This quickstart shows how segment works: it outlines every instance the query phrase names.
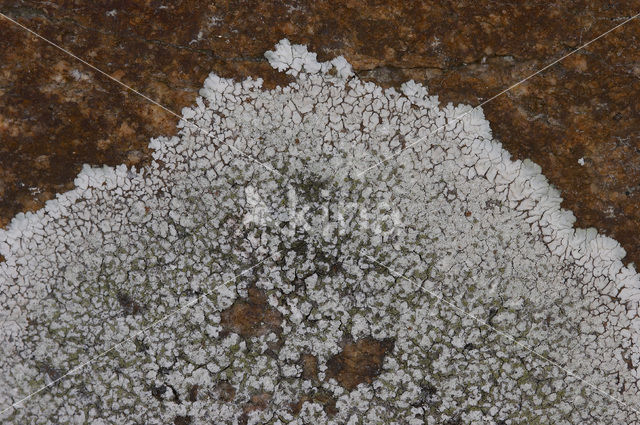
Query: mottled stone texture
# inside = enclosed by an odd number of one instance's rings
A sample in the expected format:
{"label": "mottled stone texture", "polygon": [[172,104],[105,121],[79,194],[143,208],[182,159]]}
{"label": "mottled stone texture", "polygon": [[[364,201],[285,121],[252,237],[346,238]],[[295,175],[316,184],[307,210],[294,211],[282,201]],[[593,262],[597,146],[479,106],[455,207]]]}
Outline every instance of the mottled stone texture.
{"label": "mottled stone texture", "polygon": [[[360,76],[385,85],[396,85],[411,78],[424,83],[443,101],[476,105],[639,11],[637,1],[481,1],[469,2],[432,1],[418,2],[392,1],[297,2],[265,1],[65,1],[49,2],[0,1],[0,10],[121,80],[176,111],[191,103],[210,70],[227,77],[261,76],[269,86],[287,81],[269,67],[262,55],[283,37],[307,45],[324,60],[343,54]],[[640,154],[640,22],[635,20],[483,107],[496,136],[516,158],[530,157],[542,166],[544,174],[563,192],[564,206],[574,211],[581,227],[593,226],[619,240],[628,252],[627,260],[640,263]],[[175,132],[175,118],[2,18],[0,26],[0,225],[5,225],[16,212],[38,208],[49,198],[69,188],[82,163],[143,165],[148,159],[148,138]]]}

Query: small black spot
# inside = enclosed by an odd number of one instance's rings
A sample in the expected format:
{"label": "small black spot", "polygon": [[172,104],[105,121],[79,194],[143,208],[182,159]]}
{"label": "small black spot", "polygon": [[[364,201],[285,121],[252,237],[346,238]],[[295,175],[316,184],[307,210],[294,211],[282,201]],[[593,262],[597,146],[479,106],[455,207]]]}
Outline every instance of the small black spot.
{"label": "small black spot", "polygon": [[135,343],[137,352],[146,352],[149,348],[149,346],[143,341],[139,339],[135,339],[134,342]]}
{"label": "small black spot", "polygon": [[159,400],[162,400],[162,396],[163,396],[167,389],[166,385],[163,385],[159,386],[154,386],[151,391],[153,397]]}
{"label": "small black spot", "polygon": [[61,378],[62,374],[48,362],[42,362],[38,364],[38,368],[41,372],[46,374],[52,381],[56,381]]}
{"label": "small black spot", "polygon": [[173,401],[179,404],[181,404],[181,400],[179,395],[175,387],[165,382],[165,385],[172,391],[173,395]]}
{"label": "small black spot", "polygon": [[122,292],[117,293],[117,299],[123,310],[126,316],[130,315],[134,315],[138,314],[142,310],[141,306],[137,302],[132,299],[130,295]]}
{"label": "small black spot", "polygon": [[194,385],[190,387],[189,392],[189,401],[194,402],[197,400],[198,389],[198,385]]}
{"label": "small black spot", "polygon": [[437,388],[427,381],[420,386],[420,390],[419,398],[416,402],[411,405],[414,407],[420,407],[426,405],[432,405],[438,400],[437,393]]}

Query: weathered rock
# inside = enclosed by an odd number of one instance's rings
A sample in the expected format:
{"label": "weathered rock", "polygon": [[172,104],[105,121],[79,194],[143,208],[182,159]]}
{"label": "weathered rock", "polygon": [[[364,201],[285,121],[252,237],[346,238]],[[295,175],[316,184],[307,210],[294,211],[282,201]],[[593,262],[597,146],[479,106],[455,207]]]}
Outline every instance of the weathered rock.
{"label": "weathered rock", "polygon": [[342,351],[327,361],[327,378],[334,378],[341,386],[350,391],[354,389],[361,383],[371,383],[381,371],[382,364],[385,356],[388,351],[393,349],[394,341],[390,339],[384,340],[377,340],[373,338],[364,338],[357,341],[345,341]]}
{"label": "weathered rock", "polygon": [[[343,54],[360,75],[391,86],[410,78],[426,83],[442,101],[478,104],[638,12],[632,0],[611,3],[601,0],[562,3],[526,2],[354,2],[301,1],[291,5],[276,1],[248,2],[221,1],[214,5],[196,1],[165,4],[161,2],[108,4],[76,2],[3,1],[0,10],[176,112],[193,102],[197,90],[210,71],[229,77],[263,76],[268,86],[287,81],[268,66],[262,54],[283,37],[307,45],[323,59]],[[640,208],[640,121],[637,98],[640,87],[640,28],[632,22],[484,106],[495,134],[517,158],[529,157],[542,166],[544,174],[561,189],[565,207],[575,211],[580,227],[594,226],[619,240],[628,252],[628,261],[640,260]],[[82,163],[143,165],[149,160],[148,137],[172,133],[176,118],[5,20],[0,27],[0,76],[0,225],[5,225],[16,212],[39,208],[58,192],[69,189]]]}
{"label": "weathered rock", "polygon": [[269,306],[263,292],[252,287],[249,291],[249,296],[247,300],[242,299],[238,300],[230,307],[221,313],[221,324],[225,330],[237,333],[243,337],[248,337],[264,335],[270,332],[281,333],[280,325],[282,321],[282,314]]}

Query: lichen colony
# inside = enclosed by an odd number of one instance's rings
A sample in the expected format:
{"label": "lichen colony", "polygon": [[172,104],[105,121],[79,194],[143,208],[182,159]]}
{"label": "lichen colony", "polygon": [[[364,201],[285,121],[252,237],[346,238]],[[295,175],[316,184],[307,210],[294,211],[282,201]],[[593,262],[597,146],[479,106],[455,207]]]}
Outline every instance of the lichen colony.
{"label": "lichen colony", "polygon": [[[424,86],[409,81],[396,91],[360,80],[342,57],[321,64],[305,47],[283,40],[266,56],[272,66],[296,78],[290,85],[266,91],[259,78],[236,82],[211,74],[193,108],[184,108],[178,136],[152,139],[154,162],[142,170],[85,167],[76,180],[76,188],[48,202],[42,211],[19,215],[0,236],[0,294],[2,331],[0,349],[0,406],[2,423],[181,424],[456,424],[638,424],[638,275],[620,262],[625,252],[616,242],[591,230],[573,229],[574,215],[560,208],[560,196],[531,161],[514,161],[494,138],[482,112],[469,106],[440,105]],[[11,408],[15,403],[53,381],[53,385]]]}

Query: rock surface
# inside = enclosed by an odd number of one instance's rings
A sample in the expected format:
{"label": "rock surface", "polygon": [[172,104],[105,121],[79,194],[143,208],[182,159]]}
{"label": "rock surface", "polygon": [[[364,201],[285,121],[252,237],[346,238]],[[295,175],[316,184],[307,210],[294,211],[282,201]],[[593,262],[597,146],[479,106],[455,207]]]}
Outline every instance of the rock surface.
{"label": "rock surface", "polygon": [[[405,2],[395,1],[341,2],[220,1],[214,5],[196,1],[127,3],[5,1],[0,2],[1,11],[177,112],[193,102],[198,88],[210,71],[240,79],[250,75],[263,75],[268,84],[284,83],[284,79],[269,67],[261,54],[283,37],[309,46],[321,60],[343,54],[360,76],[391,86],[412,78],[427,84],[443,102],[478,104],[638,12],[634,1],[522,2]],[[565,207],[575,212],[580,227],[594,226],[620,241],[628,253],[626,261],[640,261],[640,155],[640,113],[636,96],[640,90],[640,23],[632,22],[484,106],[495,135],[516,158],[531,157],[562,192]],[[148,138],[173,131],[176,118],[3,19],[0,29],[0,94],[0,225],[6,225],[16,212],[38,208],[58,192],[70,189],[83,163],[143,165],[148,159]]]}
{"label": "rock surface", "polygon": [[[636,303],[640,284],[633,270],[622,269],[622,251],[614,240],[584,231],[569,232],[574,214],[559,210],[560,197],[530,160],[513,162],[491,135],[489,124],[478,111],[392,166],[373,169],[362,183],[352,166],[356,161],[367,166],[425,131],[471,110],[469,106],[439,108],[438,101],[413,81],[402,85],[403,97],[356,78],[343,58],[321,65],[302,45],[293,48],[284,39],[266,56],[274,68],[321,70],[321,75],[299,77],[296,85],[260,94],[261,80],[233,85],[213,74],[207,79],[195,109],[184,109],[185,116],[210,129],[213,140],[227,140],[263,160],[250,161],[184,128],[180,137],[152,139],[154,163],[142,175],[126,168],[85,168],[75,181],[78,187],[47,205],[47,211],[17,218],[8,232],[0,232],[4,296],[8,308],[2,371],[12,392],[4,398],[5,406],[51,380],[53,384],[91,349],[99,351],[139,329],[118,352],[108,349],[109,359],[75,378],[91,377],[91,383],[66,380],[32,408],[12,412],[13,417],[51,418],[52,423],[69,422],[70,406],[87,406],[86,395],[97,397],[91,416],[114,420],[161,414],[156,422],[190,423],[230,412],[242,422],[297,411],[306,423],[317,414],[344,423],[356,410],[368,410],[367,421],[423,423],[415,415],[429,416],[430,422],[501,423],[517,417],[528,423],[545,416],[551,422],[583,423],[598,416],[598,423],[638,423],[630,411],[636,405],[637,381],[633,372],[638,356]],[[518,351],[525,346],[553,353],[554,363],[577,373],[552,375],[553,385],[539,389],[549,365],[529,356],[523,369]],[[432,293],[436,289],[474,313],[462,315]],[[588,376],[590,385],[600,390],[585,400],[578,376]],[[314,212],[298,227],[297,200]],[[514,328],[507,332],[484,332],[468,319],[485,318],[490,330]],[[229,277],[243,264],[252,265],[241,278]],[[275,177],[265,163],[277,165],[286,174]],[[404,270],[397,273],[375,259],[374,255]],[[287,180],[288,206],[277,186]],[[188,314],[179,315],[184,298],[191,299]],[[274,268],[260,258],[274,252]],[[170,318],[162,329],[148,326]],[[332,392],[335,405],[318,387]],[[389,128],[397,126],[399,134],[389,137]],[[287,340],[279,344],[278,325]],[[627,403],[607,394],[623,394]],[[486,410],[466,409],[480,403]],[[68,314],[59,315],[60,302]]]}

